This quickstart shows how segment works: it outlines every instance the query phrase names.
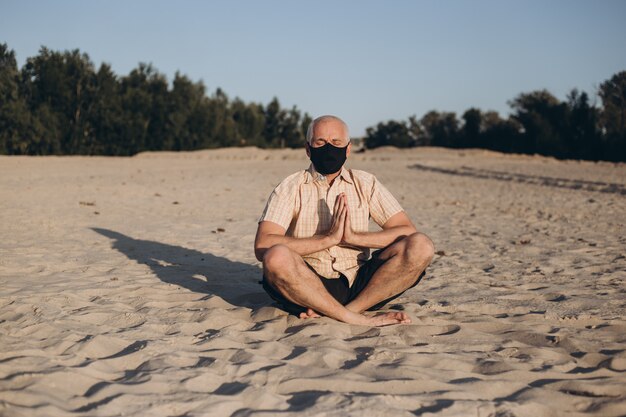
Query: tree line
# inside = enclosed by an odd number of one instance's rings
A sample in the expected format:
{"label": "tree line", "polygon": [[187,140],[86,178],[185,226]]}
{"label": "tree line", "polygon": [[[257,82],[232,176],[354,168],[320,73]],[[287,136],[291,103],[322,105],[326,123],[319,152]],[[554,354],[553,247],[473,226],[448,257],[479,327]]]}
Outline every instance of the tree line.
{"label": "tree line", "polygon": [[233,146],[286,147],[303,147],[306,129],[311,120],[310,116],[294,107],[288,109],[282,108],[276,97],[267,105],[245,102],[238,98],[230,99],[220,88],[208,96],[203,82],[194,82],[177,72],[171,83],[151,65],[140,64],[126,76],[118,77],[107,64],[103,64],[96,70],[88,55],[78,50],[59,52],[42,47],[37,56],[28,58],[24,66],[18,70],[14,51],[5,44],[0,44],[0,154],[29,155],[83,154],[88,155],[132,155],[142,151],[170,150],[177,151]]}
{"label": "tree line", "polygon": [[[230,98],[219,88],[209,95],[204,84],[177,73],[171,83],[150,64],[140,64],[126,76],[117,76],[108,64],[101,64],[97,70],[88,55],[77,50],[58,52],[42,47],[37,56],[28,58],[22,68],[18,68],[14,52],[5,44],[0,44],[0,154],[29,155],[81,154],[88,155],[131,155],[144,151],[170,150],[179,151],[233,146],[284,147],[301,148],[311,117],[294,106],[290,109],[282,108],[276,97],[266,105]],[[492,149],[497,151],[547,155],[564,158],[618,161],[626,161],[626,70],[601,83],[598,93],[603,105],[596,106],[586,93],[573,89],[562,102],[545,90],[522,93],[508,103],[513,112],[505,119],[496,112],[470,108],[458,119],[455,113],[431,111],[421,117],[411,116],[407,120],[382,122],[366,129],[365,147],[393,146],[400,147],[433,146]]]}
{"label": "tree line", "polygon": [[464,112],[459,120],[455,113],[431,111],[418,120],[414,115],[403,121],[391,120],[366,129],[365,145],[368,149],[383,146],[409,147],[430,145],[457,148],[482,148],[505,152],[548,155],[560,158],[617,161],[626,161],[626,70],[614,75],[600,85],[598,93],[603,105],[598,107],[591,103],[587,94],[574,89],[567,96],[566,101],[560,101],[546,90],[520,94],[508,103],[513,111],[506,120],[494,111],[484,112],[476,108],[471,108]]}

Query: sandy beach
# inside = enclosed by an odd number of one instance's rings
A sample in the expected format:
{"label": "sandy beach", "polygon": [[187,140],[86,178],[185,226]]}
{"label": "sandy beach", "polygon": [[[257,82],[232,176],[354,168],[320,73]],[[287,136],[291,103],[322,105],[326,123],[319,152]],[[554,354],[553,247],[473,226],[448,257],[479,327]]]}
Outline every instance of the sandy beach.
{"label": "sandy beach", "polygon": [[131,158],[79,157],[0,157],[0,416],[395,416],[626,416],[626,164],[562,161],[536,156],[506,155],[488,151],[423,148],[404,150],[385,148],[351,155],[347,166],[373,172],[396,196],[417,227],[435,242],[437,254],[423,281],[388,307],[408,312],[413,324],[376,328],[346,325],[327,318],[301,320],[277,309],[258,283],[261,268],[252,251],[258,218],[272,189],[286,176],[309,165],[303,150],[266,150],[243,148],[180,153],[144,153]]}

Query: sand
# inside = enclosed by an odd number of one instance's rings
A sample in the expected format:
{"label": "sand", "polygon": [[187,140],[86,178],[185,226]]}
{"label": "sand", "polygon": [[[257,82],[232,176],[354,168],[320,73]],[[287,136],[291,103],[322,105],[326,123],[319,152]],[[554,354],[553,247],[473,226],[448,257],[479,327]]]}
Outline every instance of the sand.
{"label": "sand", "polygon": [[302,150],[271,151],[248,148],[182,153],[148,153],[129,158],[77,157],[0,157],[0,416],[415,416],[626,416],[626,165],[569,161],[489,152],[427,148],[407,150],[384,149],[351,155],[349,166],[373,172],[396,195],[417,227],[435,241],[437,254],[425,280],[389,307],[407,311],[413,324],[376,328],[346,325],[327,318],[302,320],[278,310],[258,284],[261,268],[252,251],[257,219],[272,188],[285,176],[309,165]]}

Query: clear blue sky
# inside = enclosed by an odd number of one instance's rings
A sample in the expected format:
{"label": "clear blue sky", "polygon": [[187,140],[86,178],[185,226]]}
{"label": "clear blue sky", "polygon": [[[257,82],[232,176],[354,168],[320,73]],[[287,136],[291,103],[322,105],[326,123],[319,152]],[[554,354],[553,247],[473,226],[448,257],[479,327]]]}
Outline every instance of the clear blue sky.
{"label": "clear blue sky", "polygon": [[140,62],[151,63],[171,80],[177,70],[196,81],[202,79],[211,93],[219,86],[230,96],[266,104],[276,95],[284,107],[295,105],[314,116],[331,112],[347,120],[354,136],[363,134],[366,127],[390,119],[402,120],[415,113],[419,117],[431,109],[461,113],[472,106],[508,115],[508,101],[520,93],[546,88],[562,100],[573,87],[594,95],[598,85],[618,71],[626,70],[626,0],[468,1],[439,0],[427,1],[350,1],[256,1],[58,0],[54,1],[0,0],[0,40],[16,51],[20,66],[43,45],[55,50],[79,49],[88,54],[97,66],[108,62],[118,75],[125,75]]}

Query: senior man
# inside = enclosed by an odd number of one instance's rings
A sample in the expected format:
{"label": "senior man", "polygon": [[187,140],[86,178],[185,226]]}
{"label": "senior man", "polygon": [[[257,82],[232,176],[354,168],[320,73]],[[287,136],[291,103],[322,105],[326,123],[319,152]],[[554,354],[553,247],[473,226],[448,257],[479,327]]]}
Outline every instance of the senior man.
{"label": "senior man", "polygon": [[[292,174],[280,183],[271,194],[259,222],[255,243],[255,255],[263,264],[263,286],[270,296],[286,310],[304,319],[324,315],[346,323],[377,326],[411,322],[406,313],[398,311],[366,315],[364,311],[377,310],[419,282],[432,259],[434,251],[433,242],[425,235],[418,232],[398,202],[374,175],[359,170],[347,169],[343,166],[351,151],[348,127],[339,117],[323,116],[312,121],[307,132],[306,154],[312,162],[308,169]],[[370,216],[382,229],[371,233],[368,228]],[[370,248],[376,249],[370,259]]]}

